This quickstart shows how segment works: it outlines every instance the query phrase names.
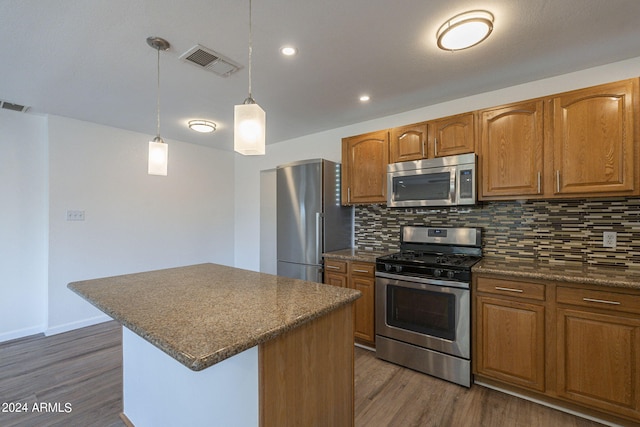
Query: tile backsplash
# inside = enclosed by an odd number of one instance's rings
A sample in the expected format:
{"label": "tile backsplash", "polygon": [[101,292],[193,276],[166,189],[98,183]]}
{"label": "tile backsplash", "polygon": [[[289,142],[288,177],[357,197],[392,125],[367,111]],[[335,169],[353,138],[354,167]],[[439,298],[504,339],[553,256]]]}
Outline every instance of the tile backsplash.
{"label": "tile backsplash", "polygon": [[[398,251],[400,227],[404,225],[413,225],[443,227],[481,227],[483,234],[483,248],[485,256],[497,256],[505,258],[531,259],[554,264],[579,264],[584,263],[633,269],[640,269],[640,198],[618,198],[610,199],[566,200],[480,203],[472,207],[413,208],[409,209],[388,208],[382,205],[355,206],[355,247],[361,250]],[[617,248],[606,248],[602,247],[604,231],[617,231]]]}

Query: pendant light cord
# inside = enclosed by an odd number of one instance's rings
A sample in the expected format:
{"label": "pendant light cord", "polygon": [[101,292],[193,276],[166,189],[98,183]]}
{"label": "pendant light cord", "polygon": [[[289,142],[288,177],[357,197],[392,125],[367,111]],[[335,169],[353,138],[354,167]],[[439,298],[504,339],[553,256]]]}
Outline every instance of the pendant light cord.
{"label": "pendant light cord", "polygon": [[249,81],[249,98],[252,99],[252,87],[251,83],[252,79],[252,2],[253,1],[249,0],[249,65],[248,69]]}
{"label": "pendant light cord", "polygon": [[160,138],[160,49],[159,47],[155,50],[157,50],[157,137]]}

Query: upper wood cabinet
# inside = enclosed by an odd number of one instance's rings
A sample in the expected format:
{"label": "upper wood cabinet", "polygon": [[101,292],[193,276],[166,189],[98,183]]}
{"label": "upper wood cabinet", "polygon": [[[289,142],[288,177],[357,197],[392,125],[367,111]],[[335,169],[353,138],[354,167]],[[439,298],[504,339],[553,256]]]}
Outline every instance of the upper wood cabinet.
{"label": "upper wood cabinet", "polygon": [[342,204],[386,203],[386,173],[389,160],[389,132],[384,130],[342,139]]}
{"label": "upper wood cabinet", "polygon": [[559,195],[604,193],[610,195],[638,194],[636,161],[638,145],[634,127],[634,109],[637,113],[637,78],[562,94],[553,98],[553,152],[553,171],[555,178],[554,194]]}
{"label": "upper wood cabinet", "polygon": [[428,134],[429,156],[430,158],[471,153],[475,152],[475,114],[471,112],[434,120],[428,122]]}
{"label": "upper wood cabinet", "polygon": [[480,197],[485,198],[495,197],[500,198],[528,195],[542,195],[544,126],[543,121],[543,100],[513,104],[508,106],[480,111],[479,115],[480,131],[479,169],[481,174],[479,179],[480,187]]}
{"label": "upper wood cabinet", "polygon": [[391,130],[390,143],[390,163],[416,160],[462,154],[474,152],[475,142],[475,134],[474,113],[466,113],[425,122],[399,127]]}
{"label": "upper wood cabinet", "polygon": [[428,129],[427,123],[421,123],[395,128],[391,130],[390,143],[390,163],[393,163],[406,161],[419,160],[427,157],[428,149],[427,147]]}
{"label": "upper wood cabinet", "polygon": [[479,200],[621,196],[640,195],[638,176],[639,141],[635,115],[638,110],[638,79],[636,78],[560,94],[545,98],[479,111],[480,143],[478,149],[481,175],[478,180],[480,184]]}

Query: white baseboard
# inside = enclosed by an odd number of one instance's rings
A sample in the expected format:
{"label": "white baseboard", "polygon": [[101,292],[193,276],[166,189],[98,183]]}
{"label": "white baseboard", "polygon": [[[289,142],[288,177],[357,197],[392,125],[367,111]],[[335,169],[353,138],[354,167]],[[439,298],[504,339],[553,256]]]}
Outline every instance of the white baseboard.
{"label": "white baseboard", "polygon": [[38,334],[43,333],[45,329],[45,325],[43,324],[41,325],[8,332],[0,334],[0,343],[3,342],[26,337],[29,336]]}
{"label": "white baseboard", "polygon": [[113,320],[112,318],[106,315],[102,315],[94,317],[53,327],[47,328],[44,332],[45,336],[49,336],[58,334],[66,332],[84,327],[89,326],[108,321]]}
{"label": "white baseboard", "polygon": [[505,389],[487,384],[481,381],[474,381],[474,384],[478,385],[495,390],[514,396],[545,406],[567,413],[612,427],[623,427],[619,425],[605,420],[604,420],[573,410],[541,400],[534,398],[515,392],[510,391]]}

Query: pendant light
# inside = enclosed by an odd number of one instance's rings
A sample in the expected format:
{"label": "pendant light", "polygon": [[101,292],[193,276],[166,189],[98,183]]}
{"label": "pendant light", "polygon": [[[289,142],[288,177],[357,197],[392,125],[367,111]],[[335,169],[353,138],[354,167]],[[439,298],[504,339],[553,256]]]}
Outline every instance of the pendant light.
{"label": "pendant light", "polygon": [[241,105],[235,105],[234,110],[234,150],[239,153],[245,155],[265,155],[265,138],[266,116],[265,112],[255,101],[252,97],[251,77],[252,67],[252,13],[251,0],[249,0],[249,60],[248,64],[249,84],[248,96]]}
{"label": "pendant light", "polygon": [[160,51],[166,51],[170,46],[169,42],[159,37],[147,37],[147,44],[157,50],[157,133],[155,138],[149,142],[148,167],[148,174],[166,176],[168,164],[168,146],[160,136]]}

